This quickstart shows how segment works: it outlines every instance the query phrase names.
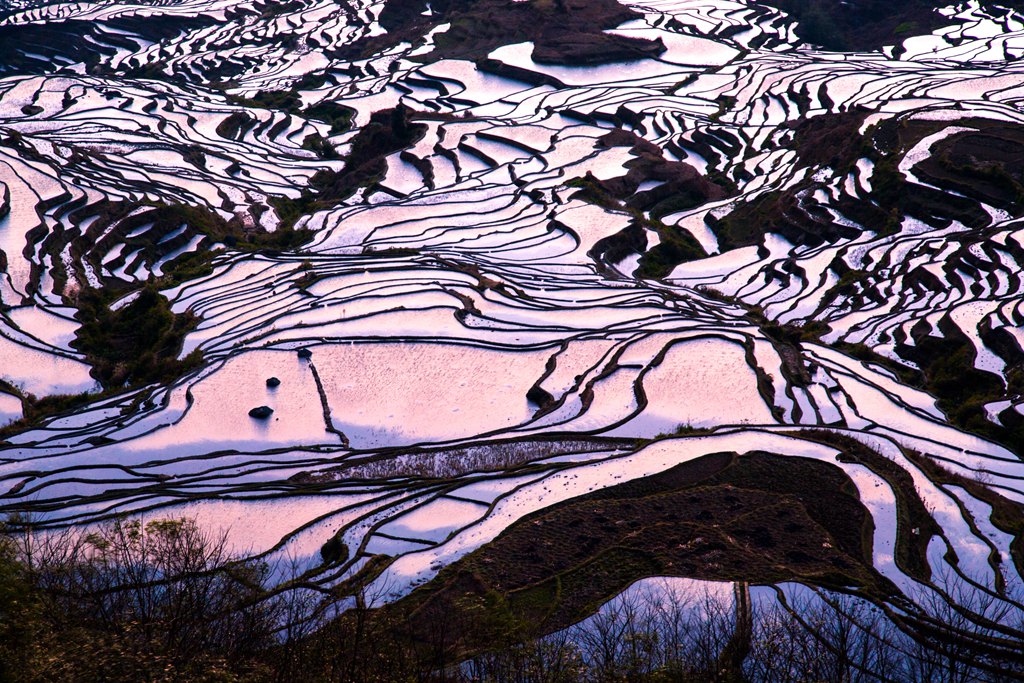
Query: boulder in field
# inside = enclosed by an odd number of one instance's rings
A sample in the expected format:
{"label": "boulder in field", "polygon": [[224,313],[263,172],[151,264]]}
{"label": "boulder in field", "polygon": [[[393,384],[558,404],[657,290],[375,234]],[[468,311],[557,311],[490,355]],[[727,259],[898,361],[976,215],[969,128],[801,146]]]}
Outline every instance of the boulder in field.
{"label": "boulder in field", "polygon": [[274,413],[273,409],[267,406],[259,406],[251,409],[248,416],[258,419],[264,420],[269,418]]}
{"label": "boulder in field", "polygon": [[539,408],[544,409],[549,407],[555,402],[553,396],[547,391],[537,385],[533,385],[527,393],[527,399]]}

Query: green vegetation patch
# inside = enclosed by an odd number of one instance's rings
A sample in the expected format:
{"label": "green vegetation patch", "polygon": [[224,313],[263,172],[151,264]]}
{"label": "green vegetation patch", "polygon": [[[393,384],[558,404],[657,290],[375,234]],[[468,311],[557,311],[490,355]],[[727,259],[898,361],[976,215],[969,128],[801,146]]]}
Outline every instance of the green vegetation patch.
{"label": "green vegetation patch", "polygon": [[[708,254],[701,245],[687,230],[664,223],[659,218],[669,214],[702,205],[710,200],[723,198],[736,188],[720,179],[713,180],[703,176],[689,164],[666,160],[659,149],[626,130],[617,129],[600,138],[604,146],[629,146],[636,158],[626,163],[628,171],[624,176],[601,180],[589,172],[584,176],[570,180],[565,185],[579,189],[572,197],[612,211],[620,211],[632,215],[629,227],[596,242],[590,254],[600,265],[613,265],[632,253],[641,253],[636,274],[640,278],[659,279],[667,276],[681,263],[706,258]],[[647,251],[647,239],[644,229],[652,230],[659,235],[659,244]],[[658,187],[638,193],[638,188],[646,181],[660,181]]]}
{"label": "green vegetation patch", "polygon": [[[281,251],[299,246],[313,237],[308,231],[296,231],[285,225],[271,232],[257,225],[246,225],[238,215],[228,221],[207,207],[159,202],[113,202],[105,201],[85,208],[82,212],[99,213],[99,218],[90,225],[86,237],[105,235],[103,244],[125,243],[127,247],[142,248],[148,257],[155,261],[167,251],[184,244],[197,233],[236,249],[247,251]],[[186,265],[196,266],[196,258],[183,255],[177,259],[180,279],[184,279]],[[127,237],[133,230],[150,223],[153,227],[136,237]],[[183,226],[187,229],[174,240],[163,241],[164,237]],[[107,231],[107,227],[116,222],[116,230]],[[89,244],[82,244],[79,249],[88,249]],[[163,270],[175,271],[174,265]],[[261,207],[252,207],[258,213]]]}
{"label": "green vegetation patch", "polygon": [[375,112],[368,123],[360,129],[351,142],[351,150],[345,158],[345,165],[341,171],[323,170],[317,172],[310,180],[310,187],[304,190],[299,198],[274,197],[270,201],[282,221],[282,229],[289,231],[300,217],[335,206],[353,194],[361,187],[370,188],[385,176],[387,169],[385,158],[389,155],[407,148],[425,133],[426,125],[410,121],[412,112],[402,104],[395,108]]}
{"label": "green vegetation patch", "polygon": [[526,2],[510,3],[505,0],[433,0],[428,4],[434,16],[425,16],[426,0],[388,0],[379,18],[388,35],[364,41],[361,46],[362,56],[404,40],[414,43],[440,22],[448,23],[450,28],[434,37],[434,50],[417,58],[426,62],[447,58],[480,59],[501,45],[529,41],[534,43],[534,59],[541,63],[584,65],[636,59],[660,54],[665,48],[660,41],[617,36],[603,32],[641,15],[613,0],[530,0]]}
{"label": "green vegetation patch", "polygon": [[[880,235],[889,235],[898,231],[905,217],[912,217],[934,227],[945,228],[954,220],[978,229],[990,224],[991,218],[978,201],[993,199],[1005,204],[1014,202],[1022,187],[1011,183],[1013,172],[989,166],[979,169],[960,168],[955,172],[933,166],[932,182],[953,192],[908,182],[898,168],[905,153],[921,140],[944,127],[947,123],[888,120],[860,132],[869,112],[859,108],[847,112],[818,116],[791,124],[792,138],[786,145],[796,152],[801,163],[809,168],[828,167],[836,178],[854,171],[858,159],[866,159],[874,164],[870,179],[869,201],[844,194],[831,206],[856,225],[836,220],[832,213],[819,206],[813,197],[815,190],[827,190],[825,182],[809,177],[784,190],[769,191],[749,200],[739,201],[725,216],[708,218],[708,223],[716,235],[723,251],[740,247],[762,245],[765,233],[780,234],[793,244],[811,246],[858,237],[861,226]],[[990,180],[988,191],[960,192],[962,187],[981,175]],[[991,140],[969,140],[962,143],[962,149],[993,148]]]}
{"label": "green vegetation patch", "polygon": [[[308,74],[287,90],[260,91],[251,97],[242,97],[225,93],[226,99],[233,104],[245,107],[277,110],[299,117],[316,120],[330,125],[329,136],[350,130],[355,111],[351,108],[333,101],[326,101],[307,107],[302,106],[300,90],[321,88],[327,80],[327,76]],[[254,123],[250,116],[242,111],[228,117],[217,129],[218,135],[231,139],[235,138]],[[302,148],[315,152],[321,159],[337,159],[338,155],[333,146],[324,136],[315,133],[306,137],[302,144]]]}
{"label": "green vegetation patch", "polygon": [[116,310],[111,310],[109,293],[88,288],[79,293],[77,319],[82,322],[72,346],[86,355],[86,360],[93,368],[92,375],[107,389],[156,383],[168,383],[200,365],[203,357],[197,350],[178,360],[185,335],[197,326],[198,320],[192,313],[176,314],[171,310],[168,300],[152,286],[145,286],[132,302]]}
{"label": "green vegetation patch", "polygon": [[904,0],[897,2],[886,0],[858,0],[851,2],[812,0],[760,0],[765,4],[781,9],[798,21],[797,34],[802,40],[831,50],[844,51],[870,51],[899,42],[911,36],[929,33],[948,21],[935,11],[944,4],[932,0]]}
{"label": "green vegetation patch", "polygon": [[[989,419],[984,405],[1007,398],[1007,388],[999,376],[976,368],[974,364],[976,353],[973,343],[948,316],[943,316],[938,323],[939,336],[930,335],[931,326],[923,320],[911,329],[914,344],[907,344],[905,339],[897,339],[896,353],[915,363],[920,369],[917,386],[936,397],[938,406],[955,426],[1004,444],[1016,453],[1024,453],[1024,420],[1017,420],[1011,411],[1006,411],[1004,424],[996,424]],[[1013,378],[1021,376],[1022,358],[1012,359],[1007,375]],[[1011,380],[1011,391],[1022,388]]]}
{"label": "green vegetation patch", "polygon": [[696,239],[687,231],[674,226],[669,226],[660,221],[648,220],[640,222],[659,234],[660,243],[642,254],[636,272],[638,278],[657,279],[669,276],[675,267],[682,263],[706,258],[708,254]]}

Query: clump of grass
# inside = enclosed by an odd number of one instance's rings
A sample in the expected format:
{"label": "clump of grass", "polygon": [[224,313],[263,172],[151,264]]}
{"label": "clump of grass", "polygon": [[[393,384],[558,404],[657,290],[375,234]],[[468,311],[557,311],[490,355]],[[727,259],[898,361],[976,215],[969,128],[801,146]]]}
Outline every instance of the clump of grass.
{"label": "clump of grass", "polygon": [[673,437],[702,435],[712,433],[713,429],[702,427],[693,427],[688,421],[677,425],[675,429],[671,431],[658,434],[655,439],[669,438]]}

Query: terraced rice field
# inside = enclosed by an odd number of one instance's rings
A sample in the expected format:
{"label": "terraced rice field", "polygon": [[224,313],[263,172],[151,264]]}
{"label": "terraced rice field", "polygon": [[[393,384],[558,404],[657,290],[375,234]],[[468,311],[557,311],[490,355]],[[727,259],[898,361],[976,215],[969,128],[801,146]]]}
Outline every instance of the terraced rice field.
{"label": "terraced rice field", "polygon": [[[792,17],[749,0],[623,0],[633,15],[606,32],[657,48],[627,61],[574,65],[550,58],[536,36],[511,31],[460,49],[453,24],[428,4],[396,18],[381,0],[319,1],[192,0],[132,3],[119,1],[3,5],[0,23],[0,423],[17,423],[0,442],[0,511],[30,516],[38,528],[95,524],[119,515],[188,516],[227,532],[236,551],[271,563],[304,562],[303,584],[333,599],[356,582],[378,606],[397,601],[524,526],[617,487],[635,485],[714,454],[773,454],[806,468],[826,463],[866,512],[861,546],[830,573],[789,557],[749,577],[704,560],[686,578],[759,583],[758,601],[805,586],[837,588],[882,607],[901,631],[917,634],[930,605],[950,604],[986,631],[980,645],[1002,653],[1019,647],[1024,614],[1021,543],[1024,496],[1024,223],[1024,14],[967,2],[943,10],[943,28],[868,52],[828,52],[800,40]],[[102,349],[132,344],[155,310],[167,320],[144,367],[104,358]],[[39,398],[85,393],[70,409],[32,417]],[[728,552],[759,553],[740,537],[727,536]],[[607,586],[612,595],[649,572]]]}

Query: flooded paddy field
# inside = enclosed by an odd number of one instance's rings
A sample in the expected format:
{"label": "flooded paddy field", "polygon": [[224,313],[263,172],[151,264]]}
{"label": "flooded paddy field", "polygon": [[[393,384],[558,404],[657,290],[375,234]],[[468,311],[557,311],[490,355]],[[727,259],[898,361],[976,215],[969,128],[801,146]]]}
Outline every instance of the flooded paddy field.
{"label": "flooded paddy field", "polygon": [[[502,610],[535,623],[535,636],[553,637],[621,608],[632,592],[704,591],[728,612],[788,613],[839,600],[849,616],[877,609],[888,639],[921,659],[920,643],[951,638],[977,649],[981,670],[1024,666],[1024,289],[1024,13],[992,3],[950,3],[921,22],[870,31],[887,39],[840,48],[842,23],[827,41],[808,38],[809,22],[784,2],[677,0],[469,2],[183,0],[163,2],[0,3],[0,512],[41,532],[95,529],[115,519],[189,518],[226,534],[232,552],[270,565],[275,590],[311,592],[322,605],[357,605],[412,616],[413,629],[428,629],[431,610],[455,608],[457,593],[503,596]],[[478,653],[487,634],[467,628],[452,635],[465,653]]]}

